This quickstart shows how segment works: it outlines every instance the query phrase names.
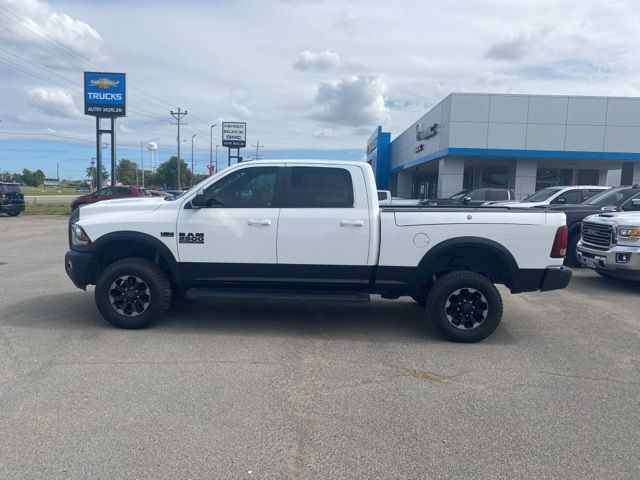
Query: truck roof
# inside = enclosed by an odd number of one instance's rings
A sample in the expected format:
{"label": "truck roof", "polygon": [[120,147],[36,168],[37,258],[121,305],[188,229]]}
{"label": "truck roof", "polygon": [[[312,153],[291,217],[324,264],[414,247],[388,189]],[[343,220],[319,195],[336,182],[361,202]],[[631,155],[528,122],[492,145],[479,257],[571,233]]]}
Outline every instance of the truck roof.
{"label": "truck roof", "polygon": [[367,163],[362,161],[331,159],[281,159],[259,160],[253,160],[242,162],[244,164],[262,164],[285,163],[293,163],[291,162],[300,163],[318,164],[335,165],[339,165],[360,166]]}

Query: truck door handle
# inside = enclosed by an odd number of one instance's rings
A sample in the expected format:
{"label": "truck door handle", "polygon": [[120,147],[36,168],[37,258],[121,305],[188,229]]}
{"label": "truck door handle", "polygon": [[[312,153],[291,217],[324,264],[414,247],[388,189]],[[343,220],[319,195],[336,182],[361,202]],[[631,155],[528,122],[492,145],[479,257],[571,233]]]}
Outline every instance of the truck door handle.
{"label": "truck door handle", "polygon": [[364,223],[363,221],[359,221],[341,220],[340,222],[340,226],[349,227],[361,227],[365,224]]}
{"label": "truck door handle", "polygon": [[271,224],[271,220],[255,220],[252,219],[248,220],[248,225],[253,226],[270,226]]}

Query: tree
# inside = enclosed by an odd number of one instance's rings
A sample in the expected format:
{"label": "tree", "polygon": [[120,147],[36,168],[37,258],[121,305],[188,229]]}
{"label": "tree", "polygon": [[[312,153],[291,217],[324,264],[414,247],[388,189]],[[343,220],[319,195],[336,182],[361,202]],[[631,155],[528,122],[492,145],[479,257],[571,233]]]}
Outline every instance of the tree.
{"label": "tree", "polygon": [[137,177],[136,173],[138,168],[137,164],[128,159],[121,159],[116,168],[116,179],[121,183],[127,185],[136,185]]}
{"label": "tree", "polygon": [[24,168],[21,175],[21,182],[28,186],[32,186],[36,187],[42,185],[44,182],[45,174],[39,169],[33,172],[26,168]]}
{"label": "tree", "polygon": [[[86,170],[86,174],[88,179],[92,182],[92,186],[95,181],[96,173],[97,170],[95,165],[95,161],[92,160],[91,164],[90,165]],[[103,181],[108,178],[109,174],[104,166],[104,164],[102,164],[101,174],[101,178]],[[101,186],[96,186],[97,189]]]}
{"label": "tree", "polygon": [[[172,156],[170,159],[160,165],[156,171],[154,181],[155,185],[172,189],[177,187],[177,170],[178,160],[177,156]],[[181,187],[183,187],[191,184],[191,173],[186,162],[184,160],[180,160],[180,174]]]}

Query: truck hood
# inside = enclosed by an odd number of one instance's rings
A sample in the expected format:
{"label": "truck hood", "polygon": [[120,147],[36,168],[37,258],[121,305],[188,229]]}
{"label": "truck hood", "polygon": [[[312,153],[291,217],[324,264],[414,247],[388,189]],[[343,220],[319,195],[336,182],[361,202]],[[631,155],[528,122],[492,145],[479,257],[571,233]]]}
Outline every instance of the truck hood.
{"label": "truck hood", "polygon": [[138,213],[146,213],[155,211],[165,202],[164,197],[133,197],[120,199],[108,200],[86,205],[80,207],[80,218],[85,218],[89,216],[111,213],[119,213],[123,214]]}
{"label": "truck hood", "polygon": [[634,211],[632,212],[611,212],[596,214],[585,218],[585,222],[590,222],[611,225],[640,225],[640,212]]}

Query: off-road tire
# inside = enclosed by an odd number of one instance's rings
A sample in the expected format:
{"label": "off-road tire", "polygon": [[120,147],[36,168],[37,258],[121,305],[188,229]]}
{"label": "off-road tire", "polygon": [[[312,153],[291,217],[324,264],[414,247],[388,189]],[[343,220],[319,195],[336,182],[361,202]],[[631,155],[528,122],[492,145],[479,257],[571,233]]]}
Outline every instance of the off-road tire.
{"label": "off-road tire", "polygon": [[[156,264],[141,258],[128,258],[112,263],[98,277],[95,290],[95,300],[97,308],[105,319],[115,327],[127,329],[140,329],[150,326],[166,313],[171,303],[172,288],[164,272]],[[145,292],[148,291],[148,302],[143,302],[147,305],[142,313],[137,313],[133,316],[120,313],[111,301],[112,287],[116,282],[125,277],[130,277],[141,280]]]}
{"label": "off-road tire", "polygon": [[[493,283],[487,278],[477,273],[469,271],[455,271],[445,274],[436,280],[427,297],[427,312],[429,317],[439,331],[448,339],[452,341],[467,343],[477,342],[489,336],[498,326],[502,318],[503,306],[500,294]],[[476,312],[482,317],[481,321],[476,318],[459,326],[454,325],[457,319],[451,315],[460,315],[459,310],[455,311],[460,304],[464,308],[469,308],[471,313]],[[466,295],[469,300],[458,300]],[[447,314],[448,308],[454,311]],[[478,296],[473,292],[479,292]],[[478,322],[477,326],[473,325]],[[469,325],[468,329],[465,325]]]}

